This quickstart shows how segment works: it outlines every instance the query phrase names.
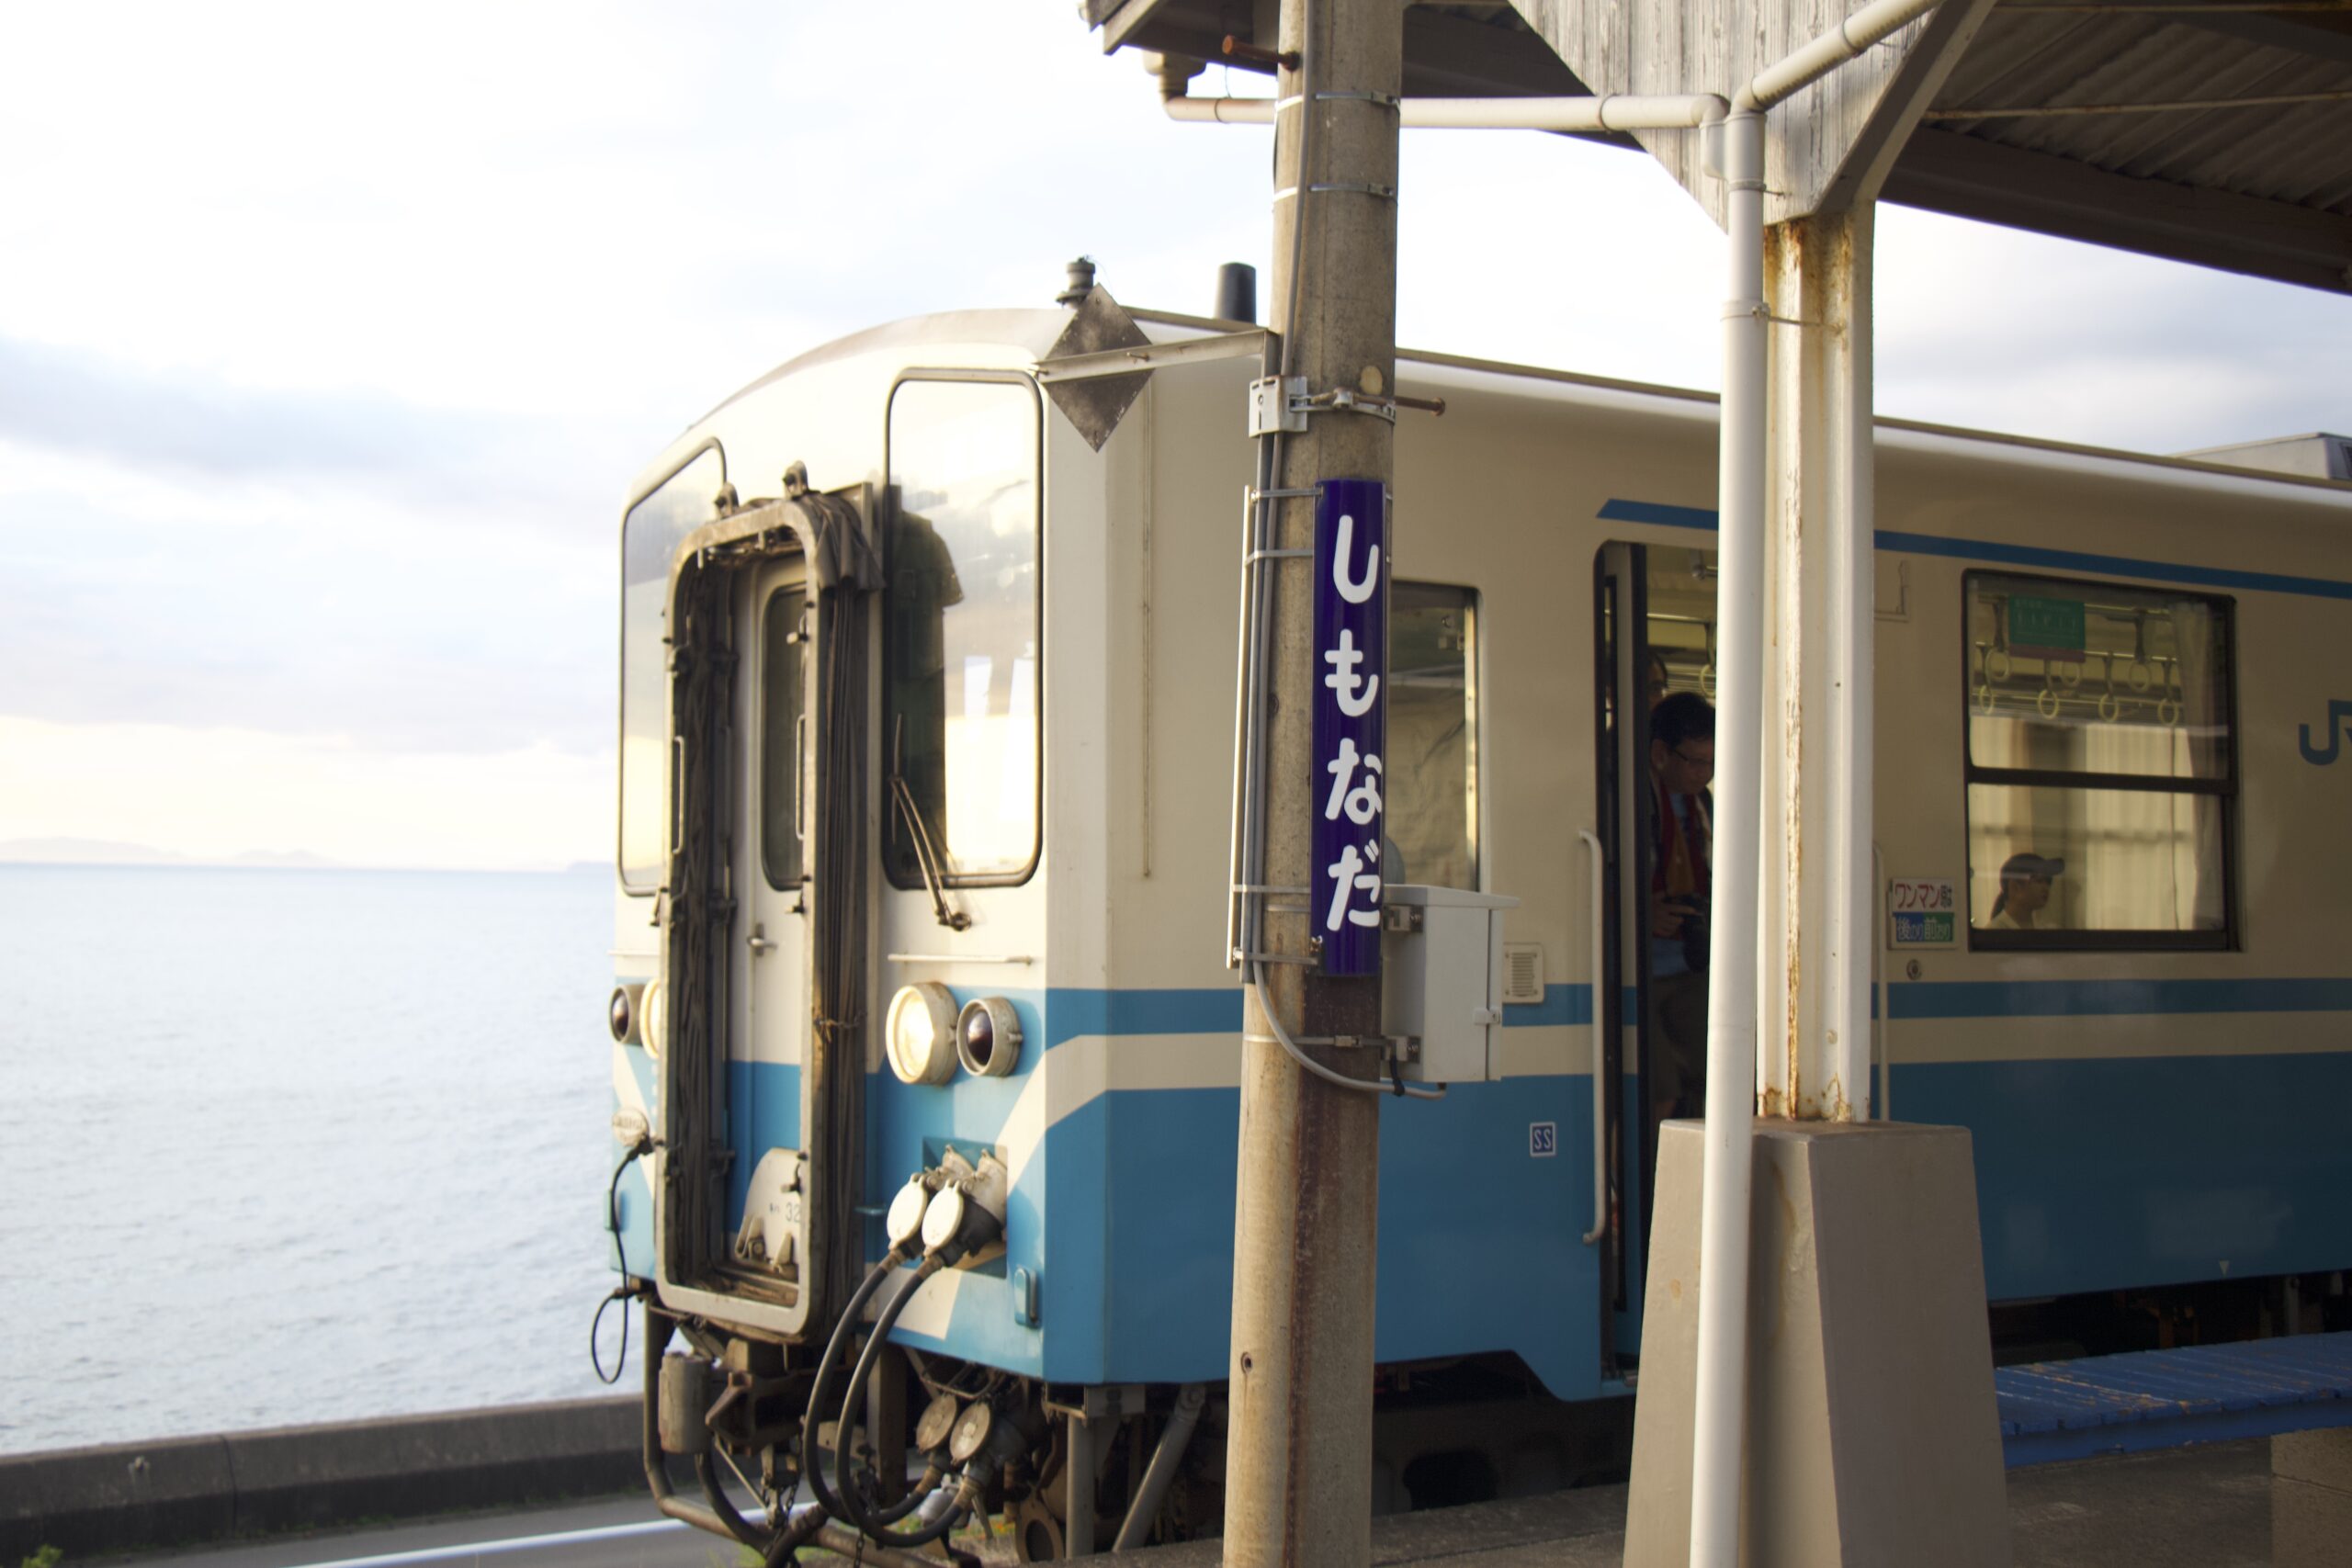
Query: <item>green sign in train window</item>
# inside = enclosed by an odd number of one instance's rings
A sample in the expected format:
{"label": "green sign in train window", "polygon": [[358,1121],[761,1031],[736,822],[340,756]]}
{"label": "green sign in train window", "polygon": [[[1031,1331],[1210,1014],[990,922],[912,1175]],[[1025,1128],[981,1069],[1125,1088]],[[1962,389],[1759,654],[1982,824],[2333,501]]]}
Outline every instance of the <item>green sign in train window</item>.
{"label": "green sign in train window", "polygon": [[2085,602],[2014,593],[2008,598],[2007,615],[2008,648],[2011,652],[2046,657],[2080,659],[2087,646]]}

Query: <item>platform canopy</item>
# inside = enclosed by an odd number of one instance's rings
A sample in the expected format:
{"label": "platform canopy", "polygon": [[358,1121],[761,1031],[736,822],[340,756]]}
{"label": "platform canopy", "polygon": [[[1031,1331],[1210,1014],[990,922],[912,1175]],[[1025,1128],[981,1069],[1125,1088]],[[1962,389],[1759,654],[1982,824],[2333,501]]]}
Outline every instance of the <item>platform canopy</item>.
{"label": "platform canopy", "polygon": [[[1772,220],[1871,197],[2339,293],[2352,293],[2352,0],[1952,0],[1786,107],[1818,134],[1775,138]],[[1417,4],[1406,10],[1404,89],[1408,96],[1486,96],[1723,91],[1791,45],[1834,26],[1859,0],[1489,0],[1473,4]],[[1084,0],[1083,13],[1106,44],[1218,61],[1228,32],[1271,50],[1277,6],[1221,0]],[[1644,138],[1650,152],[1711,209],[1717,200],[1689,139]]]}

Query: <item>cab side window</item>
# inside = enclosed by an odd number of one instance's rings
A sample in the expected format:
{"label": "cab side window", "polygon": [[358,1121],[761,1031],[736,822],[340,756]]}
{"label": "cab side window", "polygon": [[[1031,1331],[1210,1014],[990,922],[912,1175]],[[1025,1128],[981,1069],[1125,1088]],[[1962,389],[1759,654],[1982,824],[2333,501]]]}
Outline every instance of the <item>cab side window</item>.
{"label": "cab side window", "polygon": [[1402,867],[1383,867],[1387,881],[1476,890],[1478,884],[1476,592],[1467,589],[1392,580],[1390,592],[1389,675],[1385,764],[1388,769],[1385,830]]}

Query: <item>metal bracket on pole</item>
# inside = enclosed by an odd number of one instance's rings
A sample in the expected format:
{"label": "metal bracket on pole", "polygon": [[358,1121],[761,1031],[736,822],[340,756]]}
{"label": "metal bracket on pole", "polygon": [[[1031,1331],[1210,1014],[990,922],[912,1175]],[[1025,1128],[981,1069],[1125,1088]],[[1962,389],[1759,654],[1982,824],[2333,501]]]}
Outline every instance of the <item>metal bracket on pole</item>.
{"label": "metal bracket on pole", "polygon": [[1304,434],[1307,428],[1306,378],[1303,377],[1261,378],[1250,384],[1248,433],[1251,439],[1275,434]]}
{"label": "metal bracket on pole", "polygon": [[[1265,378],[1251,382],[1248,434],[1254,438],[1275,433],[1300,434],[1306,432],[1309,414],[1326,412],[1356,412],[1395,423],[1400,407],[1442,415],[1447,408],[1444,400],[1368,394],[1345,387],[1309,396],[1305,377],[1284,378]],[[1292,491],[1295,494],[1314,494],[1310,491]]]}

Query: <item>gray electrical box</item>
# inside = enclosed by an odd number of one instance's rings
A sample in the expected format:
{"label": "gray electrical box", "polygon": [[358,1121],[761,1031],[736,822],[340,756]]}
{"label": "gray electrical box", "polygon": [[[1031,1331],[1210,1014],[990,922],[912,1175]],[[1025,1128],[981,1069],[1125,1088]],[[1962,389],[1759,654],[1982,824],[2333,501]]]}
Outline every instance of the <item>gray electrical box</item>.
{"label": "gray electrical box", "polygon": [[1519,899],[1446,887],[1393,885],[1384,889],[1383,980],[1384,1032],[1419,1040],[1418,1049],[1404,1066],[1403,1077],[1426,1084],[1484,1081],[1499,1075],[1494,1032],[1500,1025],[1503,987],[1503,916]]}

